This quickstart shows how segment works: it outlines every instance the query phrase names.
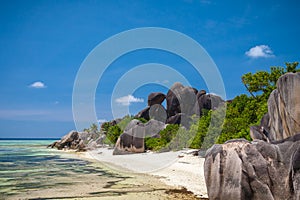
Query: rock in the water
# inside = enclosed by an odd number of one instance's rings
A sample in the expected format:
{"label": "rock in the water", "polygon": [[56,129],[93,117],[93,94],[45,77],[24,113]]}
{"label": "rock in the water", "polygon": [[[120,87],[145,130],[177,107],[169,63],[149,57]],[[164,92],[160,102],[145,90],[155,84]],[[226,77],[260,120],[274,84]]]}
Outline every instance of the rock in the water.
{"label": "rock in the water", "polygon": [[165,94],[158,92],[154,92],[156,93],[150,93],[148,96],[148,106],[151,106],[155,104],[160,104],[165,100],[166,96]]}
{"label": "rock in the water", "polygon": [[300,199],[300,163],[300,135],[296,135],[287,139],[280,141],[275,144],[271,144],[264,141],[251,142],[244,140],[235,140],[229,141],[222,145],[215,145],[207,151],[204,167],[205,177],[209,199],[251,199],[255,200],[268,199],[272,200],[291,199]]}
{"label": "rock in the water", "polygon": [[145,124],[144,124],[138,120],[134,119],[127,126],[124,131],[118,139],[115,145],[113,155],[118,155],[134,153],[140,153],[145,151],[144,142],[144,138],[147,137],[152,137],[156,136],[159,132],[165,128],[165,124],[162,122],[155,120],[152,119]]}
{"label": "rock in the water", "polygon": [[66,135],[61,138],[61,140],[55,142],[49,145],[48,147],[54,148],[54,147],[60,150],[65,149],[75,150],[80,151],[86,151],[86,147],[83,141],[80,137],[80,133],[79,133],[76,131],[71,131]]}

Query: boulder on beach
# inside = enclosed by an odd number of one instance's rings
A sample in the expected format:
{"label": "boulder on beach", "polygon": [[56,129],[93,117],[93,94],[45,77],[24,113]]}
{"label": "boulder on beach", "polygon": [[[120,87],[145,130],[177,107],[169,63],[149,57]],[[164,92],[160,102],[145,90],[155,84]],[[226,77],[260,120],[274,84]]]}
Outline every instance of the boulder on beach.
{"label": "boulder on beach", "polygon": [[222,145],[215,145],[207,151],[204,167],[206,184],[208,192],[209,199],[253,199],[257,200],[264,199],[300,199],[300,193],[300,134],[287,138],[274,144],[263,141],[250,142],[242,139],[229,141]]}
{"label": "boulder on beach", "polygon": [[277,89],[272,92],[268,100],[268,112],[263,117],[259,126],[254,126],[250,127],[250,134],[253,140],[252,142],[242,139],[228,141],[224,144],[220,145],[215,145],[207,151],[205,158],[204,170],[209,199],[252,199],[256,200],[265,199],[275,200],[288,199],[300,199],[300,92],[300,73],[287,73],[279,78],[277,82]]}
{"label": "boulder on beach", "polygon": [[114,148],[113,155],[119,155],[135,153],[141,153],[145,151],[144,140],[145,137],[152,137],[156,136],[159,132],[165,128],[165,124],[162,122],[152,119],[145,124],[136,119],[133,119],[126,127],[124,131],[120,136],[117,141]]}
{"label": "boulder on beach", "polygon": [[75,131],[70,131],[69,133],[61,138],[61,140],[59,140],[47,146],[53,148],[55,148],[54,147],[60,150],[64,149],[73,150],[82,151],[86,151],[86,145],[85,145],[83,140],[80,137],[80,136],[79,132]]}

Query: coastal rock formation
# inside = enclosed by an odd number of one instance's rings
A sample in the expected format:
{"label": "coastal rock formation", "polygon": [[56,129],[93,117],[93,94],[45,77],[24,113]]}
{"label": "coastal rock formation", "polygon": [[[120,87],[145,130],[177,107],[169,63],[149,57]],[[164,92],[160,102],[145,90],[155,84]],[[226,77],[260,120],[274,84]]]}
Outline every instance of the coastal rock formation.
{"label": "coastal rock formation", "polygon": [[150,93],[148,96],[148,106],[151,106],[155,104],[160,104],[165,100],[166,96],[165,94],[158,92],[154,92],[156,93]]}
{"label": "coastal rock formation", "polygon": [[143,118],[147,120],[150,120],[149,112],[150,108],[150,106],[147,107],[139,112],[136,116],[135,114],[135,118]]}
{"label": "coastal rock formation", "polygon": [[167,114],[165,109],[162,105],[158,104],[154,104],[154,105],[149,106],[144,109],[141,111],[136,115],[135,114],[135,118],[143,118],[147,120],[154,119],[165,123],[167,118]]}
{"label": "coastal rock formation", "polygon": [[270,199],[274,200],[289,199],[300,199],[300,101],[300,73],[287,73],[279,78],[277,85],[277,89],[272,92],[268,101],[268,113],[263,117],[259,126],[254,126],[250,127],[250,135],[254,141],[250,142],[242,139],[238,140],[231,140],[222,145],[215,145],[206,152],[204,170],[209,199]]}
{"label": "coastal rock formation", "polygon": [[[134,118],[143,118],[147,120],[151,119],[155,119],[162,122],[169,124],[179,124],[189,129],[190,123],[190,117],[193,115],[201,115],[204,108],[205,110],[215,109],[219,107],[225,103],[221,97],[214,95],[210,94],[206,94],[205,90],[198,90],[194,88],[187,86],[183,86],[180,82],[175,82],[168,91],[166,95],[160,92],[150,93],[148,96],[148,107],[140,111]],[[165,98],[167,107],[166,110],[161,104],[164,100]]]}
{"label": "coastal rock formation", "polygon": [[300,134],[288,138],[277,142],[273,144],[262,141],[251,142],[244,140],[235,140],[229,141],[222,145],[215,145],[207,151],[204,167],[206,185],[208,190],[209,199],[269,199],[281,200],[284,199],[300,199]]}
{"label": "coastal rock formation", "polygon": [[202,110],[204,109],[209,110],[213,109],[213,110],[219,107],[224,103],[224,99],[223,101],[222,98],[216,95],[210,94],[206,94],[206,91],[204,90],[202,90],[198,92],[197,96],[197,100],[200,112],[202,115]]}
{"label": "coastal rock formation", "polygon": [[260,125],[258,126],[251,127],[251,135],[253,139],[258,139],[262,137],[267,141],[272,141],[281,140],[285,138],[289,137],[296,133],[300,132],[300,72],[296,73],[288,73],[280,77],[277,82],[277,88],[270,95],[268,102],[268,112],[263,118]]}
{"label": "coastal rock formation", "polygon": [[196,90],[191,87],[186,87],[182,85],[183,84],[177,82],[173,84],[173,85],[169,90],[166,97],[167,105],[167,111],[168,117],[171,117],[179,113],[183,113],[190,116],[191,115],[199,113],[200,112],[196,109],[195,111],[196,98],[196,94],[194,93],[198,90]]}
{"label": "coastal rock formation", "polygon": [[66,135],[61,138],[61,140],[59,140],[49,145],[48,147],[54,148],[54,147],[60,150],[64,149],[73,150],[82,151],[86,151],[86,145],[85,145],[83,140],[80,138],[80,134],[76,131],[71,131]]}
{"label": "coastal rock formation", "polygon": [[162,105],[158,104],[155,104],[150,107],[149,112],[150,119],[154,119],[159,121],[165,123],[167,119],[167,113],[165,109]]}
{"label": "coastal rock formation", "polygon": [[145,151],[144,142],[144,138],[147,137],[152,137],[157,136],[158,133],[165,128],[165,123],[152,119],[145,124],[144,124],[138,120],[134,119],[127,126],[124,131],[118,139],[115,145],[115,149],[114,150],[113,155],[118,155],[134,153],[140,153]]}
{"label": "coastal rock formation", "polygon": [[300,73],[287,73],[278,80],[277,85],[277,89],[272,92],[268,101],[269,131],[272,136],[274,140],[280,140],[292,136],[296,132],[300,132]]}

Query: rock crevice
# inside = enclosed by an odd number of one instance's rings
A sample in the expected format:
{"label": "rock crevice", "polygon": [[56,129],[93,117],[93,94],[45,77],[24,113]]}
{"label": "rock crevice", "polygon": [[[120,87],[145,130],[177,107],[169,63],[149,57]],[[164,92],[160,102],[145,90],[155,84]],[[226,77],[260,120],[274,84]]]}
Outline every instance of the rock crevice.
{"label": "rock crevice", "polygon": [[209,199],[249,199],[258,200],[262,199],[267,200],[300,200],[300,95],[300,73],[288,73],[279,78],[277,85],[277,89],[272,92],[268,101],[268,113],[263,117],[259,126],[252,126],[250,129],[250,134],[253,140],[252,142],[247,141],[242,139],[238,140],[231,140],[222,145],[215,145],[208,150],[205,157],[204,169]]}

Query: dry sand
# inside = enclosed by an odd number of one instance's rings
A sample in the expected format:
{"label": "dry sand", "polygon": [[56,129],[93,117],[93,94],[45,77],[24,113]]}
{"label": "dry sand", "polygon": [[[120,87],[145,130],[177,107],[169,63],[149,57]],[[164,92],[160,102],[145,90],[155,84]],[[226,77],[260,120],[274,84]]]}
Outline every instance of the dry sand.
{"label": "dry sand", "polygon": [[87,152],[83,155],[88,158],[97,160],[104,164],[111,169],[119,171],[139,173],[157,176],[166,184],[171,186],[184,187],[195,194],[199,197],[207,198],[207,191],[204,178],[204,171],[203,169],[204,159],[190,154],[191,150],[185,150],[173,152],[157,153],[150,152],[146,153],[123,155],[112,155],[112,149],[102,148],[96,150]]}

